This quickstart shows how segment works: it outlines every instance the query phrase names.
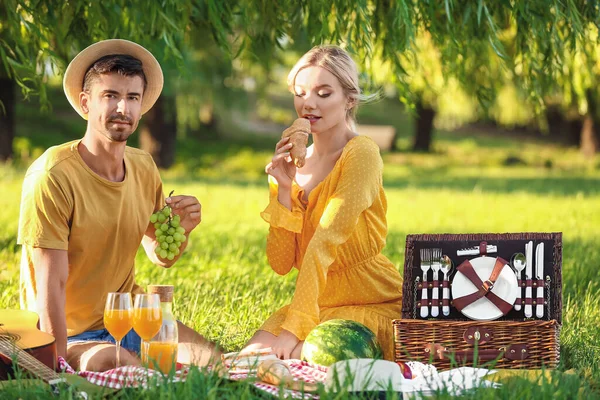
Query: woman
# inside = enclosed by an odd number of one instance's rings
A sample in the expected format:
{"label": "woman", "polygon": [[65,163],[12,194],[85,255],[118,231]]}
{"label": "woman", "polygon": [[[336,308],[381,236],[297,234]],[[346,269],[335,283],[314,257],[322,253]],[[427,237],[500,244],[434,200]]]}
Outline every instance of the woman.
{"label": "woman", "polygon": [[303,341],[312,328],[324,321],[337,318],[354,320],[364,324],[376,334],[383,348],[385,359],[393,359],[393,339],[392,318],[400,318],[402,279],[394,265],[381,253],[387,233],[386,216],[387,203],[382,185],[382,162],[377,145],[371,139],[354,133],[355,113],[360,101],[364,99],[359,90],[357,66],[347,53],[335,46],[318,46],[306,53],[293,68],[288,77],[288,87],[295,96],[294,103],[298,116],[310,120],[313,143],[307,150],[305,164],[299,169],[291,162],[289,137],[277,142],[274,158],[266,167],[270,186],[270,203],[261,215],[270,225],[267,247],[268,260],[274,271],[284,276],[295,266],[299,271],[292,303],[273,314],[247,344],[247,350],[271,347],[279,358],[300,358]]}

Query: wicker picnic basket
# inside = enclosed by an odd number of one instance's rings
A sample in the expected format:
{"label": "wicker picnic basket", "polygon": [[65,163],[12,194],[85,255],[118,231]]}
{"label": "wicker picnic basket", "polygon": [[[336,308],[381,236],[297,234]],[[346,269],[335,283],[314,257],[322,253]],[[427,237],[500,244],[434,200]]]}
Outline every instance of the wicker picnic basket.
{"label": "wicker picnic basket", "polygon": [[[560,360],[559,336],[562,319],[562,233],[507,233],[503,234],[454,234],[408,235],[406,242],[402,313],[402,318],[393,321],[396,361],[407,361],[411,360],[431,363],[440,369],[448,369],[457,366],[467,365],[488,366],[498,368],[555,368]],[[457,309],[456,299],[446,300],[429,300],[420,295],[423,291],[421,261],[422,249],[438,248],[451,259],[455,267],[464,264],[471,256],[457,256],[457,250],[468,248],[479,248],[483,257],[495,257],[503,262],[510,259],[513,254],[524,251],[525,244],[530,241],[535,245],[543,242],[543,280],[519,280],[517,285],[543,285],[543,316],[526,318],[523,311],[526,304],[532,305],[534,311],[537,305],[542,303],[542,298],[535,297],[535,290],[528,300],[514,301],[522,305],[520,312],[511,307],[503,316],[494,320],[473,320],[468,318]],[[419,311],[423,305],[449,306],[449,314],[444,316],[440,310],[438,317],[421,317]],[[433,271],[427,271],[427,288],[444,286],[451,288],[453,279],[457,272],[457,268],[453,268],[446,283],[439,281],[432,284],[434,277]],[[486,245],[495,245],[497,250],[496,254],[486,254]]]}

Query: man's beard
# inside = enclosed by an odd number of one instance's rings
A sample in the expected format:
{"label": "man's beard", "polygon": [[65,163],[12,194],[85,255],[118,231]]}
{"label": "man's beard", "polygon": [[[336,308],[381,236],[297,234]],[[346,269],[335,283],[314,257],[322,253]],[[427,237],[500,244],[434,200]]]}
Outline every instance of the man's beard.
{"label": "man's beard", "polygon": [[110,130],[107,132],[110,139],[115,142],[126,142],[133,132],[120,132],[112,130]]}
{"label": "man's beard", "polygon": [[[121,118],[116,118],[112,117],[108,122],[106,129],[107,135],[112,141],[119,142],[125,142],[133,132],[133,121],[127,117]],[[129,124],[128,126],[122,126],[118,125],[115,127],[109,127],[114,122],[125,122]]]}

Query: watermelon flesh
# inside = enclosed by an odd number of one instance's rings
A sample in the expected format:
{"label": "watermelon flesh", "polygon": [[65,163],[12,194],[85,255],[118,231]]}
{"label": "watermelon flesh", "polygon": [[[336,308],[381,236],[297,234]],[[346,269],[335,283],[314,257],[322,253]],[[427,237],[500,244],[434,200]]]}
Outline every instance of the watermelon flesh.
{"label": "watermelon flesh", "polygon": [[301,358],[306,361],[323,366],[329,366],[338,361],[360,358],[383,359],[383,351],[374,333],[364,325],[355,321],[339,319],[334,319],[322,323],[313,329],[306,338],[302,347]]}

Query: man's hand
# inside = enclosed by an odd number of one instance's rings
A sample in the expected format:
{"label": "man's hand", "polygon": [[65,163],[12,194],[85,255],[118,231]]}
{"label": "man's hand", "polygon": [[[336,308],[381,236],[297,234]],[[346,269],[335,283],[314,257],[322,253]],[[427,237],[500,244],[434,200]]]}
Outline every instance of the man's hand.
{"label": "man's hand", "polygon": [[271,347],[276,356],[281,359],[289,359],[293,350],[299,342],[299,339],[295,335],[288,331],[284,329],[273,343]]}
{"label": "man's hand", "polygon": [[186,230],[186,235],[194,229],[201,221],[201,205],[197,198],[193,196],[182,195],[167,197],[166,202],[172,209],[173,213],[180,216],[180,225]]}

